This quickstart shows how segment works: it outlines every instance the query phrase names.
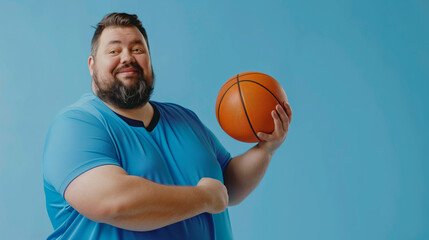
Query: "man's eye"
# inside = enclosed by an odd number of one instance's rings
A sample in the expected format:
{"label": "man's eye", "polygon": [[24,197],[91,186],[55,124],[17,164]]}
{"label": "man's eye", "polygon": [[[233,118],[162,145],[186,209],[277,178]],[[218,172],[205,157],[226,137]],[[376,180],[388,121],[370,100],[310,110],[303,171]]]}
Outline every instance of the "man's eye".
{"label": "man's eye", "polygon": [[144,51],[141,49],[133,49],[133,53],[134,52],[140,53]]}
{"label": "man's eye", "polygon": [[119,54],[120,51],[117,49],[115,50],[110,50],[109,53],[110,55],[114,55]]}

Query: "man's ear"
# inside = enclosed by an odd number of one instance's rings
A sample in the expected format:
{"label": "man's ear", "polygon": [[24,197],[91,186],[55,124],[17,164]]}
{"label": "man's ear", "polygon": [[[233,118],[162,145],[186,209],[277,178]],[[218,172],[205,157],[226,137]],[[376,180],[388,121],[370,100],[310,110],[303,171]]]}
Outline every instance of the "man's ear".
{"label": "man's ear", "polygon": [[90,73],[91,77],[93,76],[94,68],[94,60],[93,56],[89,56],[88,61],[88,66]]}

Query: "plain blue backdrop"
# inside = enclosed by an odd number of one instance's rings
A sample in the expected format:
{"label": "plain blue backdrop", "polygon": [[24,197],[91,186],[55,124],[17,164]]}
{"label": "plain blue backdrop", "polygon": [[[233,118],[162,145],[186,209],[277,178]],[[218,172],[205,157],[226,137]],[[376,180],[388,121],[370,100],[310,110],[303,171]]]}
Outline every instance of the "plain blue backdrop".
{"label": "plain blue backdrop", "polygon": [[52,119],[62,108],[74,102],[83,94],[90,91],[90,77],[87,64],[93,27],[108,12],[123,11],[137,14],[147,29],[156,79],[154,100],[179,103],[195,111],[234,156],[253,146],[232,139],[222,131],[216,120],[214,106],[218,91],[224,82],[235,74],[245,71],[259,71],[271,75],[283,85],[293,110],[293,119],[286,142],[277,152],[261,184],[241,205],[230,208],[234,239],[304,239],[368,239],[429,239],[429,126],[429,4],[426,0],[412,1],[335,0],[319,1],[244,1],[172,1],[89,1],[1,1],[0,10],[0,239],[45,239],[52,231],[44,203],[41,162],[45,136]]}

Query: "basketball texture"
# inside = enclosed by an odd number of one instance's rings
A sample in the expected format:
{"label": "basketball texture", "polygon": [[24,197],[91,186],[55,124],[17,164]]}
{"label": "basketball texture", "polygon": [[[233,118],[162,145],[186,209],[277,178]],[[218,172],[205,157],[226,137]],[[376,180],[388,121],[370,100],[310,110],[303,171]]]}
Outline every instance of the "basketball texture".
{"label": "basketball texture", "polygon": [[217,97],[216,104],[216,116],[219,123],[222,128],[228,135],[237,140],[244,142],[252,143],[260,141],[256,134],[259,132],[270,133],[274,131],[274,122],[271,113],[277,104],[281,104],[283,107],[283,102],[287,101],[287,97],[285,92],[281,85],[273,78],[266,74],[258,72],[243,72],[229,79],[221,88]]}

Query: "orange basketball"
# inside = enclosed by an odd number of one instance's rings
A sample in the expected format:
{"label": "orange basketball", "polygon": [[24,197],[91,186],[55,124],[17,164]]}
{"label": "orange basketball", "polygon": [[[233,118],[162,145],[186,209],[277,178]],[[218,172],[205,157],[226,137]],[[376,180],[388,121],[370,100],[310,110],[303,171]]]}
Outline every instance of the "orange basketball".
{"label": "orange basketball", "polygon": [[235,139],[240,141],[252,143],[260,141],[256,134],[259,132],[271,133],[274,129],[274,122],[271,113],[277,104],[283,105],[283,102],[287,101],[287,96],[281,85],[273,78],[263,73],[255,72],[243,72],[229,79],[221,88],[217,97],[216,104],[216,116],[219,123],[223,130],[229,135]]}

